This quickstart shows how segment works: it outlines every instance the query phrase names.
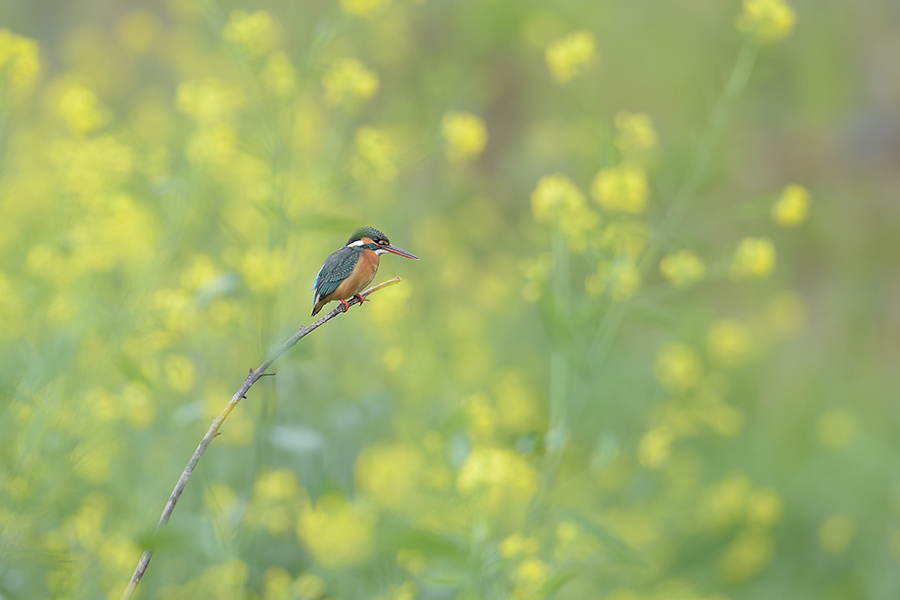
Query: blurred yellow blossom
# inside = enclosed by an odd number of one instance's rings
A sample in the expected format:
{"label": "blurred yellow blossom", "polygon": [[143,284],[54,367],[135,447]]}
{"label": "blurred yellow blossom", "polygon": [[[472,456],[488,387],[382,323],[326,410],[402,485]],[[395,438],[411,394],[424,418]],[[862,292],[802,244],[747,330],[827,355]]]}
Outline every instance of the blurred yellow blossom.
{"label": "blurred yellow blossom", "polygon": [[698,384],[703,373],[703,368],[699,356],[691,347],[680,343],[668,343],[661,346],[657,354],[654,370],[655,376],[665,389],[672,393],[682,392],[692,388]]}
{"label": "blurred yellow blossom", "polygon": [[57,102],[57,108],[58,112],[73,133],[80,134],[89,133],[106,125],[112,118],[112,112],[104,105],[93,91],[79,84],[72,84],[67,86],[60,92]]}
{"label": "blurred yellow blossom", "polygon": [[367,69],[359,60],[352,58],[346,58],[335,61],[322,77],[322,82],[325,92],[325,101],[330,106],[353,110],[362,102],[371,98],[376,94],[379,88],[379,78],[376,72]]}
{"label": "blurred yellow blossom", "polygon": [[553,256],[549,253],[543,253],[534,259],[526,259],[520,262],[519,268],[523,275],[526,281],[522,291],[523,298],[529,302],[535,302],[540,299],[542,289],[548,278],[553,266]]}
{"label": "blurred yellow blossom", "polygon": [[821,444],[832,449],[839,449],[848,446],[856,437],[858,428],[855,416],[851,411],[844,409],[833,409],[824,413],[818,420],[816,424],[816,435]]}
{"label": "blurred yellow blossom", "polygon": [[259,10],[249,13],[243,10],[238,9],[232,11],[229,16],[229,20],[223,31],[223,39],[243,47],[251,56],[258,57],[266,54],[277,44],[280,33],[271,14],[263,10]]}
{"label": "blurred yellow blossom", "polygon": [[641,284],[640,272],[633,260],[621,259],[612,262],[600,261],[596,273],[588,276],[585,281],[585,288],[590,296],[599,296],[607,292],[614,301],[624,301],[630,299],[639,291]]}
{"label": "blurred yellow blossom", "polygon": [[[296,580],[294,586],[296,593],[300,598],[305,599],[314,600],[321,597],[325,594],[327,588],[327,584],[323,578],[315,574],[309,573],[302,573]],[[291,600],[295,596],[290,596]]]}
{"label": "blurred yellow blossom", "polygon": [[525,555],[529,555],[536,554],[540,548],[540,543],[535,537],[526,537],[519,534],[512,534],[503,540],[499,547],[500,554],[505,558],[516,558]]}
{"label": "blurred yellow blossom", "polygon": [[614,256],[627,258],[634,263],[640,259],[647,245],[649,234],[646,223],[640,219],[624,217],[610,222],[603,229],[597,241],[600,247],[610,251]]}
{"label": "blurred yellow blossom", "polygon": [[308,506],[301,509],[297,526],[297,532],[300,539],[319,564],[327,568],[342,568],[360,565],[368,560],[373,550],[373,538],[374,516],[360,504],[351,504],[345,499],[334,496],[324,496],[316,506]]}
{"label": "blurred yellow blossom", "polygon": [[299,484],[296,474],[288,469],[264,469],[257,474],[247,508],[244,512],[244,520],[248,527],[256,529],[263,528],[274,536],[282,536],[288,533],[294,526],[299,509],[309,505],[309,498],[306,492]]}
{"label": "blurred yellow blossom", "polygon": [[205,254],[198,254],[192,260],[190,264],[181,274],[179,278],[179,283],[184,287],[192,291],[198,291],[211,282],[213,278],[220,274],[220,270],[210,256]]}
{"label": "blurred yellow blossom", "polygon": [[663,257],[660,262],[659,266],[660,274],[676,288],[685,288],[702,279],[706,271],[706,267],[699,257],[692,251],[688,249],[683,249],[673,254],[668,254]]}
{"label": "blurred yellow blossom", "polygon": [[747,500],[747,518],[749,522],[764,526],[772,526],[780,520],[784,512],[784,505],[779,495],[776,490],[769,488],[762,488],[752,491]]}
{"label": "blurred yellow blossom", "polygon": [[149,390],[145,384],[138,382],[130,382],[124,385],[116,401],[121,404],[126,419],[132,428],[138,430],[144,429],[154,422],[156,414],[156,408]]}
{"label": "blurred yellow blossom", "polygon": [[674,435],[671,429],[665,426],[660,426],[648,432],[641,438],[638,449],[638,457],[642,466],[649,469],[660,469],[666,465],[671,454],[671,446],[674,440]]}
{"label": "blurred yellow blossom", "polygon": [[275,566],[267,569],[263,575],[262,600],[290,600],[292,593],[291,587],[293,583],[293,579],[290,573],[282,567]]}
{"label": "blurred yellow blossom", "polygon": [[478,157],[482,152],[488,140],[486,125],[483,119],[471,113],[460,111],[448,111],[442,116],[441,125],[442,134],[447,145],[447,156],[451,161],[458,162]]}
{"label": "blurred yellow blossom", "polygon": [[116,24],[115,33],[120,44],[127,50],[135,54],[142,54],[147,53],[161,35],[161,24],[155,15],[150,12],[142,10],[137,10],[126,15]]}
{"label": "blurred yellow blossom", "polygon": [[383,594],[373,597],[372,600],[414,600],[418,593],[418,588],[415,583],[410,580],[399,585],[393,585]]}
{"label": "blurred yellow blossom", "polygon": [[559,83],[565,83],[580,75],[584,74],[587,70],[598,58],[594,34],[588,31],[578,31],[569,34],[549,44],[545,53],[545,58],[553,79]]}
{"label": "blurred yellow blossom", "polygon": [[794,227],[804,222],[809,218],[810,210],[810,195],[807,189],[797,184],[791,184],[784,189],[781,196],[775,205],[772,210],[772,218],[778,224],[784,227]]}
{"label": "blurred yellow blossom", "polygon": [[818,532],[818,539],[820,547],[826,552],[830,554],[838,554],[842,552],[851,544],[857,533],[857,529],[855,524],[852,519],[845,515],[841,514],[835,514],[822,523]]}
{"label": "blurred yellow blossom", "polygon": [[288,55],[282,51],[276,51],[269,56],[260,76],[263,85],[277,98],[284,98],[290,96],[296,89],[297,81],[297,77],[295,69]]}
{"label": "blurred yellow blossom", "polygon": [[342,11],[349,15],[366,18],[370,18],[377,14],[382,9],[390,5],[392,0],[341,0],[340,5]]}
{"label": "blurred yellow blossom", "polygon": [[497,410],[494,406],[490,396],[482,392],[478,392],[468,396],[462,400],[461,407],[466,415],[472,437],[478,438],[483,437],[491,437],[495,432],[498,425],[499,415]]}
{"label": "blurred yellow blossom", "polygon": [[156,597],[160,600],[181,600],[187,598],[228,598],[235,597],[245,590],[249,574],[249,568],[246,563],[236,558],[231,558],[221,564],[207,569],[184,584],[178,585],[168,585],[160,588]]}
{"label": "blurred yellow blossom", "polygon": [[718,402],[708,406],[704,407],[701,413],[702,419],[718,434],[724,437],[729,438],[733,437],[740,433],[743,428],[745,419],[743,413],[738,409],[728,404],[722,402]]}
{"label": "blurred yellow blossom", "polygon": [[178,109],[201,123],[216,124],[230,120],[245,105],[245,98],[242,89],[237,85],[212,76],[197,80],[185,81],[178,86],[176,97],[176,104]]}
{"label": "blurred yellow blossom", "polygon": [[735,470],[727,473],[717,482],[710,485],[699,507],[704,517],[709,520],[711,525],[716,528],[725,528],[735,523],[745,514],[747,502],[752,488],[752,482],[743,472]]}
{"label": "blurred yellow blossom", "polygon": [[537,472],[525,458],[511,450],[503,448],[476,448],[471,451],[458,472],[456,484],[457,489],[463,496],[476,498],[485,509],[490,511],[507,510],[514,504],[525,505],[537,489]]}
{"label": "blurred yellow blossom", "polygon": [[737,280],[748,278],[757,278],[764,277],[770,274],[774,268],[776,259],[775,245],[767,238],[748,237],[741,241],[737,248],[735,255],[730,266],[729,272],[732,279]]}
{"label": "blurred yellow blossom", "polygon": [[356,154],[350,166],[350,171],[353,176],[358,179],[374,178],[386,182],[394,180],[398,172],[398,168],[396,163],[399,152],[393,139],[386,131],[369,126],[363,126],[358,129],[355,136]]}
{"label": "blurred yellow blossom", "polygon": [[39,74],[41,68],[37,43],[33,40],[19,35],[5,28],[0,28],[0,90],[3,80],[8,78],[14,91],[19,91],[30,87]]}
{"label": "blurred yellow blossom", "polygon": [[558,173],[553,175],[548,175],[541,178],[531,196],[532,209],[535,219],[539,222],[549,223],[560,214],[568,212],[576,212],[586,203],[584,194],[567,176]]}
{"label": "blurred yellow blossom", "polygon": [[720,558],[718,568],[722,578],[729,582],[736,583],[743,582],[755,576],[770,562],[775,550],[775,538],[769,530],[760,528],[749,528],[737,535]]}
{"label": "blurred yellow blossom", "polygon": [[371,445],[363,448],[358,457],[354,468],[355,480],[359,490],[378,505],[400,511],[415,501],[426,466],[423,456],[416,448],[407,444],[396,443]]}
{"label": "blurred yellow blossom", "polygon": [[591,186],[591,195],[604,210],[613,213],[626,213],[639,215],[645,212],[649,196],[649,187],[645,171],[642,167],[632,164],[623,164],[602,169],[597,174]]}
{"label": "blurred yellow blossom", "polygon": [[769,43],[781,40],[787,37],[792,33],[796,18],[794,10],[783,0],[743,0],[743,10],[735,19],[736,26],[739,30],[753,34],[763,43]]}
{"label": "blurred yellow blossom", "polygon": [[750,328],[738,321],[729,319],[723,319],[715,322],[711,325],[707,333],[707,345],[710,356],[715,363],[725,366],[736,366],[742,362],[751,349],[751,333]]}
{"label": "blurred yellow blossom", "polygon": [[639,158],[645,153],[655,148],[658,140],[651,118],[646,113],[633,113],[626,111],[619,111],[614,118],[616,129],[615,144],[626,157],[630,159]]}

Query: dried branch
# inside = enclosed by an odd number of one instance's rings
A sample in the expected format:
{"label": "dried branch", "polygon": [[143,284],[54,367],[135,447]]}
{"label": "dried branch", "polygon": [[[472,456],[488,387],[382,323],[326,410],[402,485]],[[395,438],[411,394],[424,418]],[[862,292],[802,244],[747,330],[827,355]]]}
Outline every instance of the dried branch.
{"label": "dried branch", "polygon": [[[195,467],[212,440],[218,435],[218,431],[224,421],[253,385],[262,377],[271,374],[265,372],[273,362],[307,335],[341,313],[346,312],[350,306],[362,303],[359,298],[355,297],[347,301],[349,306],[339,304],[331,311],[309,326],[301,326],[300,330],[284,343],[256,369],[251,372],[226,406],[214,420],[186,466],[174,488],[163,511],[157,527],[157,532],[166,525]],[[146,570],[153,552],[148,549],[143,554],[125,591],[122,596],[122,600],[128,600],[132,597]],[[359,294],[364,300],[373,292],[401,281],[401,277],[397,277],[372,287]]]}

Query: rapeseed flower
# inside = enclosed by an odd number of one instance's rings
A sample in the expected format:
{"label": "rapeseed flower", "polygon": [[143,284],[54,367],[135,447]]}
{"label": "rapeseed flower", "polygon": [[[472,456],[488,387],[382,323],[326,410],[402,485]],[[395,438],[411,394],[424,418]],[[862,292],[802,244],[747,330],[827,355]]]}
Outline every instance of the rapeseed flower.
{"label": "rapeseed flower", "polygon": [[735,366],[742,362],[751,348],[751,331],[746,325],[734,320],[723,319],[713,323],[707,333],[707,345],[710,356],[714,362],[724,366]]}
{"label": "rapeseed flower", "polygon": [[624,213],[640,215],[645,212],[649,196],[649,186],[645,170],[640,166],[625,163],[617,166],[601,169],[597,174],[591,186],[591,195],[604,210],[613,213]]}
{"label": "rapeseed flower", "polygon": [[18,35],[5,28],[0,28],[0,91],[4,80],[9,81],[13,91],[17,92],[25,90],[31,86],[38,77],[41,67],[39,56],[38,47],[35,41],[26,37]]}
{"label": "rapeseed flower", "polygon": [[784,511],[784,504],[776,490],[769,488],[760,488],[752,491],[747,500],[747,520],[752,523],[764,526],[771,526],[775,524],[782,518]]}
{"label": "rapeseed flower", "polygon": [[540,543],[535,537],[526,537],[519,534],[512,534],[503,540],[499,547],[499,551],[502,556],[507,559],[516,558],[523,556],[536,554],[540,548]]}
{"label": "rapeseed flower", "polygon": [[64,88],[60,93],[56,104],[58,112],[73,133],[81,135],[86,134],[101,128],[111,121],[112,115],[110,109],[103,104],[93,91],[81,85],[73,84]]}
{"label": "rapeseed flower", "polygon": [[665,389],[672,393],[684,392],[694,387],[698,384],[703,373],[703,368],[699,356],[691,347],[680,343],[666,343],[658,351],[654,368],[654,373],[657,379]]}
{"label": "rapeseed flower", "polygon": [[242,89],[235,84],[213,77],[207,77],[202,79],[183,82],[178,87],[176,95],[176,105],[178,109],[202,124],[215,125],[229,121],[234,118],[246,102]]}
{"label": "rapeseed flower", "polygon": [[795,184],[791,184],[784,189],[781,196],[775,205],[772,210],[772,219],[779,225],[787,228],[794,227],[803,223],[809,218],[810,208],[810,195],[807,189],[802,186]]}
{"label": "rapeseed flower", "polygon": [[666,254],[660,261],[659,268],[661,275],[675,287],[681,289],[688,287],[703,278],[706,268],[701,259],[692,251],[688,249],[683,249],[673,254]]}
{"label": "rapeseed flower", "polygon": [[648,432],[641,438],[638,449],[638,458],[641,465],[649,469],[660,469],[666,465],[670,457],[672,444],[675,440],[674,433],[669,427],[664,426],[660,426]]}
{"label": "rapeseed flower", "polygon": [[243,48],[253,57],[259,57],[265,55],[276,45],[280,33],[271,14],[263,10],[258,10],[251,13],[239,9],[231,11],[229,21],[223,30],[223,38]]}
{"label": "rapeseed flower", "polygon": [[753,527],[745,530],[736,536],[719,560],[718,569],[722,578],[731,583],[738,583],[743,582],[755,576],[770,562],[775,550],[775,542],[774,537],[768,529]]}
{"label": "rapeseed flower", "polygon": [[649,234],[646,223],[642,220],[630,218],[624,218],[611,221],[605,226],[597,239],[598,246],[609,251],[614,257],[626,258],[632,262],[638,262],[648,244]]}
{"label": "rapeseed flower", "polygon": [[354,504],[335,496],[324,496],[316,506],[307,506],[300,510],[297,528],[297,532],[300,539],[318,563],[324,567],[336,569],[360,565],[366,562],[373,553],[373,529],[375,521],[374,516],[362,505]]}
{"label": "rapeseed flower", "polygon": [[774,268],[776,259],[775,245],[767,238],[748,237],[741,241],[730,266],[729,274],[733,280],[739,280],[747,278],[761,278],[770,274]]}
{"label": "rapeseed flower", "polygon": [[545,58],[553,79],[558,83],[565,83],[586,72],[598,59],[594,34],[588,31],[577,31],[551,43],[546,49]]}
{"label": "rapeseed flower", "polygon": [[390,6],[392,0],[341,0],[340,5],[342,11],[349,15],[366,18],[370,18],[374,16],[384,8]]}
{"label": "rapeseed flower", "polygon": [[623,258],[612,262],[606,261],[600,262],[596,272],[585,279],[585,290],[592,296],[599,296],[607,292],[614,301],[624,301],[630,299],[639,291],[641,284],[640,271],[632,260]]}
{"label": "rapeseed flower", "polygon": [[616,127],[615,144],[628,160],[639,159],[657,146],[658,138],[651,118],[646,113],[633,113],[626,111],[619,111],[614,118],[614,123]]}
{"label": "rapeseed flower", "polygon": [[446,152],[449,159],[453,162],[460,162],[478,157],[483,151],[488,139],[487,129],[483,119],[471,113],[460,111],[449,111],[443,115],[441,122],[442,133],[447,146]]}
{"label": "rapeseed flower", "polygon": [[322,83],[324,88],[326,104],[333,107],[338,107],[348,110],[354,110],[363,102],[373,97],[379,89],[379,78],[377,73],[366,68],[359,60],[352,58],[345,58],[334,62],[330,68],[323,74]]}
{"label": "rapeseed flower", "polygon": [[585,203],[585,195],[567,176],[557,173],[557,174],[545,176],[540,179],[531,197],[532,211],[537,222],[550,223],[560,214],[568,212],[577,212]]}
{"label": "rapeseed flower", "polygon": [[537,474],[535,470],[525,458],[511,450],[503,448],[475,448],[470,453],[458,472],[456,484],[457,489],[464,497],[473,497],[486,511],[495,512],[502,509],[507,510],[515,504],[524,506],[531,498],[537,488]]}
{"label": "rapeseed flower", "polygon": [[793,8],[782,0],[744,0],[742,13],[735,18],[735,25],[739,30],[754,35],[760,42],[765,44],[779,41],[789,36],[792,32],[795,24],[796,16]]}
{"label": "rapeseed flower", "polygon": [[265,65],[260,74],[260,78],[264,86],[277,98],[285,98],[290,96],[296,89],[297,81],[297,77],[295,69],[288,55],[282,51],[277,51],[270,54]]}

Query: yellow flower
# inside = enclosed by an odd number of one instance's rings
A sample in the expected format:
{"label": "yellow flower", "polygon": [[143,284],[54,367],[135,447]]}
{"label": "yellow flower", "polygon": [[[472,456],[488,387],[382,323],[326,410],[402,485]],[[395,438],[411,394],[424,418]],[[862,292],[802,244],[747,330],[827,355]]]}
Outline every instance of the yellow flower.
{"label": "yellow flower", "polygon": [[415,501],[419,490],[419,485],[426,467],[423,457],[414,447],[400,442],[389,445],[374,445],[363,448],[357,459],[354,471],[356,483],[359,489],[377,504],[398,511],[402,511]]}
{"label": "yellow flower", "polygon": [[796,226],[804,222],[808,219],[810,211],[810,193],[803,187],[793,183],[785,188],[779,200],[773,208],[772,213],[772,218],[777,224],[787,228]]}
{"label": "yellow flower", "polygon": [[363,507],[334,496],[326,496],[321,499],[317,506],[308,506],[301,509],[297,527],[298,536],[318,563],[327,568],[342,568],[360,565],[369,559],[373,550],[373,535],[374,517]]}
{"label": "yellow flower", "polygon": [[651,119],[646,113],[633,113],[625,111],[620,111],[615,115],[614,122],[617,130],[615,138],[615,145],[628,157],[640,156],[656,147],[658,139]]}
{"label": "yellow flower", "polygon": [[601,247],[610,251],[616,257],[624,257],[635,263],[639,260],[646,247],[649,236],[646,223],[638,219],[630,218],[624,218],[609,223],[603,230],[598,240]]}
{"label": "yellow flower", "polygon": [[81,85],[74,84],[67,87],[60,95],[57,104],[58,112],[73,133],[80,134],[89,133],[106,125],[112,119],[112,113],[91,90]]}
{"label": "yellow flower", "polygon": [[537,222],[551,223],[559,214],[579,211],[586,203],[584,194],[567,176],[557,173],[557,174],[545,176],[540,179],[531,197],[532,211]]}
{"label": "yellow flower", "polygon": [[449,111],[443,115],[441,122],[442,133],[447,145],[447,156],[451,161],[458,162],[478,157],[482,152],[488,140],[487,130],[483,119],[471,113],[459,111]]}
{"label": "yellow flower", "polygon": [[613,300],[618,301],[628,300],[639,291],[641,284],[640,272],[632,260],[623,259],[612,262],[600,262],[596,273],[587,277],[585,283],[585,288],[591,296],[598,296],[608,292]]}
{"label": "yellow flower", "polygon": [[468,456],[458,472],[456,484],[457,489],[463,496],[476,497],[482,507],[489,511],[507,510],[514,504],[525,505],[537,489],[537,473],[525,458],[511,450],[498,448],[475,448]]}
{"label": "yellow flower", "polygon": [[698,384],[703,372],[702,365],[699,358],[693,349],[686,345],[678,343],[667,343],[661,347],[657,354],[654,370],[654,374],[663,387],[672,393],[682,392],[692,388]]}
{"label": "yellow flower", "polygon": [[750,479],[743,473],[739,471],[733,471],[728,473],[717,483],[710,485],[703,500],[703,504],[700,509],[705,517],[709,519],[714,527],[723,528],[733,524],[744,515],[752,485]]}
{"label": "yellow flower", "polygon": [[702,279],[705,273],[706,267],[699,257],[692,251],[688,249],[683,249],[673,254],[667,254],[661,259],[659,267],[660,272],[664,278],[677,288],[685,288]]}
{"label": "yellow flower", "polygon": [[399,152],[391,136],[385,131],[368,126],[363,126],[358,129],[355,136],[356,154],[350,168],[352,175],[358,179],[364,179],[370,176],[385,182],[392,181],[396,177],[398,170],[396,162]]}
{"label": "yellow flower", "polygon": [[844,551],[850,544],[856,536],[856,527],[853,521],[845,515],[837,514],[828,518],[819,528],[818,537],[820,547],[826,552],[830,554],[838,554]]}
{"label": "yellow flower", "polygon": [[752,492],[747,500],[747,517],[750,522],[765,526],[772,526],[780,520],[783,515],[784,509],[783,503],[777,492],[773,489],[769,488],[762,488]]}
{"label": "yellow flower", "polygon": [[559,83],[565,83],[582,74],[597,60],[596,44],[594,35],[588,31],[576,31],[550,44],[546,49],[545,58],[553,78]]}
{"label": "yellow flower", "polygon": [[516,558],[520,556],[533,554],[537,553],[540,548],[539,542],[536,538],[530,537],[524,537],[519,534],[514,534],[504,539],[501,543],[499,549],[500,554],[505,558]]}
{"label": "yellow flower", "polygon": [[260,294],[272,294],[282,287],[288,279],[290,267],[288,259],[283,251],[277,249],[269,251],[259,247],[252,247],[244,255],[239,266],[239,270],[247,286],[253,291]]}
{"label": "yellow flower", "polygon": [[230,120],[245,105],[245,99],[241,87],[213,77],[208,77],[201,80],[188,81],[180,84],[177,89],[176,102],[178,109],[201,123],[213,125]]}
{"label": "yellow flower", "polygon": [[794,10],[782,0],[744,0],[742,13],[736,17],[735,24],[738,30],[750,33],[755,36],[763,43],[769,43],[781,40],[787,37],[792,33],[796,18]]}
{"label": "yellow flower", "polygon": [[262,56],[269,52],[277,42],[279,32],[273,18],[268,12],[260,10],[249,13],[243,10],[233,10],[230,14],[228,23],[223,30],[224,39],[245,48],[251,56],[257,57]]}
{"label": "yellow flower", "polygon": [[666,465],[671,454],[671,446],[674,440],[674,435],[671,429],[665,426],[660,426],[648,432],[641,438],[638,449],[638,457],[642,466],[649,469],[660,469]]}
{"label": "yellow flower", "polygon": [[341,0],[340,5],[342,11],[349,15],[366,18],[370,18],[377,14],[382,9],[390,5],[392,0]]}
{"label": "yellow flower", "polygon": [[748,237],[741,241],[738,246],[730,267],[729,274],[734,281],[746,278],[760,278],[769,275],[774,268],[776,260],[776,253],[774,244],[767,238],[760,238]]}
{"label": "yellow flower", "polygon": [[738,583],[748,580],[756,575],[770,562],[775,550],[775,543],[773,535],[767,529],[757,528],[750,528],[737,535],[721,557],[718,564],[718,570],[724,579],[733,583]]}
{"label": "yellow flower", "polygon": [[832,449],[838,449],[846,447],[855,439],[857,432],[857,421],[852,411],[840,409],[834,409],[826,412],[819,419],[816,426],[816,435],[821,444]]}
{"label": "yellow flower", "polygon": [[547,581],[549,569],[549,565],[544,561],[535,557],[531,557],[523,560],[519,565],[515,573],[515,581],[516,585],[513,595],[518,598],[525,598],[536,597],[541,588]]}
{"label": "yellow flower", "polygon": [[34,40],[16,34],[3,27],[0,31],[0,83],[8,78],[14,91],[21,91],[30,87],[40,73],[40,62],[38,54],[38,47]]}
{"label": "yellow flower", "polygon": [[714,362],[724,366],[734,366],[743,361],[751,348],[751,332],[747,326],[737,321],[724,319],[714,322],[707,333],[707,344],[710,355]]}
{"label": "yellow flower", "polygon": [[245,589],[249,575],[249,568],[246,563],[236,558],[226,560],[220,565],[207,569],[183,585],[170,585],[161,587],[156,597],[160,600],[177,600],[187,598],[226,598],[237,597],[242,594]]}
{"label": "yellow flower", "polygon": [[348,110],[354,110],[360,103],[373,97],[379,89],[379,78],[376,72],[367,69],[359,60],[352,58],[347,58],[336,61],[323,75],[322,82],[325,92],[325,100],[328,105],[334,107],[341,107]]}
{"label": "yellow flower", "polygon": [[244,515],[244,520],[249,527],[257,529],[263,528],[274,536],[282,536],[288,533],[294,525],[294,520],[298,512],[298,507],[309,506],[309,497],[299,484],[295,473],[288,469],[266,469],[257,474],[251,497]]}
{"label": "yellow flower", "polygon": [[644,213],[646,209],[649,195],[649,187],[645,171],[639,166],[631,164],[622,164],[617,166],[601,169],[596,176],[591,187],[591,195],[605,211],[616,213],[627,213],[639,215]]}

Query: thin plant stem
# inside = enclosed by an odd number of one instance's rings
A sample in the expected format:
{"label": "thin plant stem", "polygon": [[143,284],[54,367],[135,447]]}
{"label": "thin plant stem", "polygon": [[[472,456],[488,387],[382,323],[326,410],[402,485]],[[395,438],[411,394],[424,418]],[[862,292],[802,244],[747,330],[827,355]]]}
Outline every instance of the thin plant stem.
{"label": "thin plant stem", "polygon": [[[157,532],[166,525],[197,464],[211,442],[219,433],[219,428],[235,407],[257,381],[265,375],[272,375],[265,372],[278,358],[310,333],[340,314],[347,311],[350,306],[361,303],[360,298],[354,297],[348,301],[348,308],[341,304],[309,326],[303,326],[256,369],[252,370],[229,402],[214,420],[181,474],[166,504],[157,526]],[[132,598],[149,564],[153,550],[147,549],[143,554],[126,589],[121,598],[125,600]],[[363,291],[360,295],[363,299],[378,290],[401,282],[401,277],[396,277]]]}

